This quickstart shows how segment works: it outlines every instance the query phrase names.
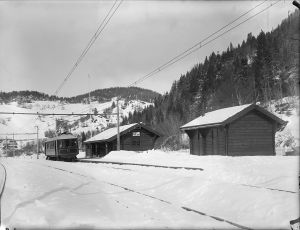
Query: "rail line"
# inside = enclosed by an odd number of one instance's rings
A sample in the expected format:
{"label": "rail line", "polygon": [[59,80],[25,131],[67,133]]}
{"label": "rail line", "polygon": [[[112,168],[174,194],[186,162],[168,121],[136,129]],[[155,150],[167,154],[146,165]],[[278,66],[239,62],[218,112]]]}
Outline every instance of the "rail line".
{"label": "rail line", "polygon": [[126,165],[140,166],[147,167],[155,167],[160,168],[175,169],[179,169],[194,170],[198,170],[202,171],[205,169],[194,167],[189,167],[177,166],[173,166],[155,165],[151,164],[133,163],[118,162],[110,161],[105,161],[87,160],[80,160],[79,158],[78,162],[88,163],[105,164],[109,164]]}
{"label": "rail line", "polygon": [[[171,202],[162,199],[136,190],[120,185],[106,181],[102,180],[97,180],[98,181],[105,184],[119,188],[120,188],[128,192],[130,192],[143,196],[165,203],[184,210],[188,212],[192,212],[203,216],[206,216],[213,219],[221,222],[225,222],[233,226],[241,229],[252,230],[251,228],[231,221],[226,219],[208,214],[204,212],[187,207],[183,206],[178,206]],[[37,165],[50,168],[61,171],[63,172],[72,174],[91,179],[96,180],[95,178],[90,176],[89,176],[79,173],[67,170],[57,167],[41,164],[35,164]],[[27,162],[30,163],[32,162]]]}
{"label": "rail line", "polygon": [[[119,165],[138,166],[153,167],[171,169],[178,169],[197,170],[204,171],[204,169],[200,168],[191,167],[173,166],[169,166],[151,165],[147,164],[131,163],[117,162],[103,161],[85,160],[80,160],[77,162],[84,163],[94,163],[101,164],[99,163],[106,164],[115,164]],[[272,188],[254,185],[237,183],[233,183],[233,184],[242,186],[254,188],[259,189],[264,189],[273,191],[282,192],[288,193],[297,194],[298,192],[288,190]],[[109,168],[122,170],[133,171],[135,170],[129,169],[125,169],[113,167],[106,167]]]}
{"label": "rail line", "polygon": [[[231,184],[238,185],[248,187],[255,189],[263,189],[278,192],[282,192],[294,194],[298,194],[298,192],[287,190],[272,188],[254,185],[248,184],[237,183],[233,183]],[[111,162],[103,162],[95,161],[95,163],[114,164],[123,165],[127,165],[132,166],[130,165],[139,166],[144,166],[155,167],[155,166],[144,164],[146,165],[141,164],[121,163],[122,164]],[[159,168],[164,168],[169,169],[167,168],[176,169],[199,169],[200,171],[204,171],[204,169],[198,168],[193,168],[179,167],[181,166],[176,167],[170,166],[172,167],[166,166],[156,166]],[[105,168],[116,169],[114,170],[132,171],[136,171],[136,170],[124,168],[104,166]],[[42,166],[53,168],[55,168],[62,171],[66,171],[64,170],[56,167],[45,165]],[[84,163],[90,163],[92,162],[83,161],[79,161],[77,162]],[[27,162],[30,163],[32,162]],[[81,174],[76,174],[79,175]]]}
{"label": "rail line", "polygon": [[2,207],[1,209],[2,205],[2,196],[3,194],[6,181],[7,174],[5,166],[0,162],[1,167],[3,172],[2,174],[4,175],[1,180],[0,183],[0,227],[2,224]]}
{"label": "rail line", "polygon": [[264,187],[253,185],[244,184],[240,184],[238,185],[249,187],[261,189],[265,189],[274,191],[283,192],[297,194],[297,192],[288,190],[278,189],[274,188]]}

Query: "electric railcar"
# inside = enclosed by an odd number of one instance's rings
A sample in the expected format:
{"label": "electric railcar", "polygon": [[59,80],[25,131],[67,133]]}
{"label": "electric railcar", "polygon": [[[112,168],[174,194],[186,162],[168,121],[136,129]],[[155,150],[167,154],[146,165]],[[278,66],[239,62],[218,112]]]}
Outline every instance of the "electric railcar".
{"label": "electric railcar", "polygon": [[63,160],[74,161],[78,158],[76,156],[79,154],[78,143],[77,137],[71,134],[63,134],[53,138],[48,138],[45,142],[44,148],[47,161],[48,160]]}

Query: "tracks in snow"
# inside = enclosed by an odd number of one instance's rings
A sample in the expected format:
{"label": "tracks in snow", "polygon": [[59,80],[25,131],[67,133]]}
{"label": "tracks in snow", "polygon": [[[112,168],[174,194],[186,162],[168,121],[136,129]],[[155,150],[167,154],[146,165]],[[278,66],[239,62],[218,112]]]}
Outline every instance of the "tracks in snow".
{"label": "tracks in snow", "polygon": [[138,166],[149,167],[163,168],[172,169],[179,169],[194,170],[198,170],[203,171],[203,169],[201,168],[191,167],[173,166],[155,165],[151,164],[133,163],[116,162],[112,161],[105,161],[87,160],[78,160],[78,162],[88,163],[105,164],[109,164],[126,165]]}
{"label": "tracks in snow", "polygon": [[[122,165],[135,166],[155,167],[159,168],[172,169],[179,169],[194,170],[198,170],[203,171],[205,170],[201,168],[191,167],[171,166],[167,166],[153,165],[148,164],[130,163],[116,162],[104,161],[86,160],[80,160],[77,162],[83,163],[87,163],[106,164],[116,164],[122,166]],[[284,192],[288,193],[297,194],[297,192],[293,191],[280,189],[265,187],[254,185],[237,183],[234,185],[239,185],[243,186],[248,187],[259,189],[263,189],[280,192]],[[109,168],[122,170],[133,171],[135,170],[122,168],[112,167],[106,167]]]}
{"label": "tracks in snow", "polygon": [[[98,181],[105,184],[119,188],[123,189],[123,190],[137,194],[143,196],[162,202],[175,207],[178,208],[182,209],[188,212],[192,212],[203,216],[206,216],[213,219],[221,222],[225,222],[233,226],[238,228],[243,229],[251,230],[251,228],[242,225],[223,218],[211,215],[185,206],[178,206],[171,202],[166,200],[161,199],[157,197],[149,195],[133,189],[120,185],[106,181],[102,180],[97,180]],[[37,164],[30,162],[26,162],[29,163],[50,168],[71,174],[76,175],[94,180],[96,180],[94,177],[89,176],[79,173],[67,170],[57,167],[47,165],[43,164]]]}
{"label": "tracks in snow", "polygon": [[1,180],[0,183],[0,227],[2,223],[2,207],[1,209],[2,203],[2,196],[4,191],[6,180],[7,174],[5,166],[1,163],[0,162],[1,168],[2,173],[1,171],[0,174],[2,174],[3,175]]}

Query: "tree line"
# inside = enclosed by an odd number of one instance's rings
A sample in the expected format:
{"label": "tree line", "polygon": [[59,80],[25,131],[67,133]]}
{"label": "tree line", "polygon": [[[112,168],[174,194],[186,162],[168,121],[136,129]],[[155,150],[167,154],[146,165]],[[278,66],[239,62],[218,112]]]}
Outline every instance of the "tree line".
{"label": "tree line", "polygon": [[140,112],[135,112],[131,114],[123,120],[123,124],[138,122],[142,122],[163,133],[166,138],[177,136],[179,139],[179,127],[189,121],[210,111],[222,108],[249,103],[261,102],[264,105],[273,99],[278,99],[286,96],[295,95],[299,95],[298,87],[299,85],[299,11],[296,11],[286,19],[275,29],[270,32],[261,31],[257,37],[249,33],[244,41],[235,47],[230,43],[227,49],[220,54],[213,53],[205,58],[204,62],[196,64],[192,69],[180,76],[179,80],[173,82],[170,91],[156,98],[153,105]]}
{"label": "tree line", "polygon": [[[160,95],[160,94],[151,90],[141,88],[137,87],[111,87],[113,88],[100,89],[90,92],[91,101],[97,101],[101,103],[109,101],[115,97],[120,97],[127,100],[139,100],[149,102],[153,102],[154,98]],[[0,92],[0,104],[2,103],[6,104],[16,100],[19,104],[26,103],[30,103],[33,101],[41,100],[42,101],[59,101],[69,103],[89,103],[89,92],[81,95],[70,97],[60,97],[43,93],[36,91],[22,90],[24,91]]]}

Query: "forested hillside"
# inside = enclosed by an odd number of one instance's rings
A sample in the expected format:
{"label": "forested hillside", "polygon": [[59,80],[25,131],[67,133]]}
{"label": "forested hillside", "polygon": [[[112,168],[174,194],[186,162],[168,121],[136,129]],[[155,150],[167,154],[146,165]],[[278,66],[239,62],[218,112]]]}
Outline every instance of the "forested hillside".
{"label": "forested hillside", "polygon": [[[139,100],[149,102],[153,102],[154,98],[158,97],[160,94],[156,92],[146,89],[135,87],[114,87],[112,88],[100,89],[90,92],[91,101],[97,101],[100,103],[111,101],[111,99],[118,96],[129,101],[130,100]],[[34,101],[46,101],[44,100],[53,101],[63,101],[69,103],[88,103],[89,97],[88,93],[72,97],[59,97],[35,91],[29,91],[28,90],[24,91],[0,92],[0,103],[8,103],[13,101],[17,101],[21,103],[24,102],[24,103]]]}
{"label": "forested hillside", "polygon": [[[113,88],[99,89],[91,92],[90,95],[93,100],[97,100],[98,102],[102,102],[109,101],[114,97],[118,96],[124,99],[131,100],[137,99],[142,101],[153,102],[154,98],[158,97],[160,94],[151,90],[139,88],[137,87],[111,87]],[[80,95],[73,97],[69,98],[70,102],[82,102],[88,99],[88,93],[86,94]]]}
{"label": "forested hillside", "polygon": [[261,31],[259,35],[255,38],[250,32],[244,41],[235,48],[231,43],[225,52],[219,53],[212,53],[203,63],[197,64],[190,70],[173,83],[170,92],[158,97],[155,101],[155,104],[142,112],[136,112],[123,121],[124,124],[134,122],[141,121],[164,133],[166,137],[175,137],[179,132],[179,127],[183,124],[206,112],[225,107],[256,102],[266,103],[272,99],[276,99],[291,95],[298,95],[299,73],[299,11],[292,14],[286,19],[275,29],[270,32]]}

